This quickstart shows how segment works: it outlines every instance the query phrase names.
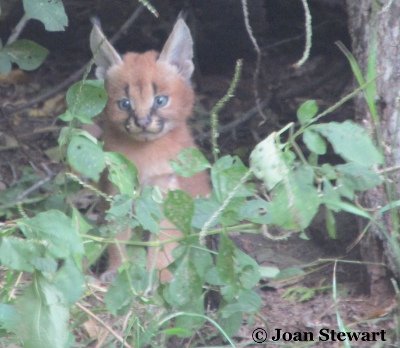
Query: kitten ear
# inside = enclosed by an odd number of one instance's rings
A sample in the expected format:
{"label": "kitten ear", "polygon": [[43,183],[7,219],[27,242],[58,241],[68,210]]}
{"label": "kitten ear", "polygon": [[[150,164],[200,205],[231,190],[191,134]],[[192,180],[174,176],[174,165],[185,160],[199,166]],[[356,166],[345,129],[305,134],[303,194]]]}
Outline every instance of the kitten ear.
{"label": "kitten ear", "polygon": [[104,79],[107,71],[111,66],[123,63],[122,62],[122,58],[117,52],[108,40],[107,40],[100,27],[100,23],[98,19],[92,18],[93,27],[90,36],[90,47],[93,54],[94,60],[97,66],[95,74],[98,79]]}
{"label": "kitten ear", "polygon": [[178,18],[171,33],[166,42],[161,52],[158,60],[163,61],[178,68],[178,72],[184,79],[189,80],[194,70],[193,59],[193,41],[188,27],[182,18]]}

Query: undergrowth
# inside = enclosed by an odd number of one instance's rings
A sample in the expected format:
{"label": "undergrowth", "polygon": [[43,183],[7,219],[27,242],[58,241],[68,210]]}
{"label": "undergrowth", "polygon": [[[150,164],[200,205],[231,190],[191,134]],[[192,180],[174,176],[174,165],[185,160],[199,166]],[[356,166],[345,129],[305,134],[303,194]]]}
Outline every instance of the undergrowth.
{"label": "undergrowth", "polygon": [[[68,110],[59,118],[67,123],[59,137],[59,157],[65,168],[41,186],[41,191],[20,195],[40,180],[32,170],[24,169],[21,179],[9,188],[0,192],[0,265],[0,336],[5,345],[22,344],[26,347],[85,347],[98,338],[104,345],[119,341],[125,347],[165,346],[169,337],[173,336],[197,342],[216,335],[234,348],[233,337],[245,320],[249,324],[260,319],[261,299],[256,288],[262,278],[276,278],[286,271],[261,266],[249,255],[240,250],[230,238],[231,233],[264,233],[272,226],[291,233],[303,233],[323,207],[326,212],[326,228],[331,238],[336,238],[335,213],[345,211],[372,222],[391,207],[384,207],[372,213],[356,204],[357,194],[382,184],[384,179],[377,167],[384,165],[384,158],[364,128],[349,120],[342,122],[323,122],[325,117],[362,90],[372,113],[375,109],[371,89],[376,76],[368,76],[367,81],[355,70],[360,87],[327,110],[320,112],[316,101],[308,100],[298,107],[296,122],[268,135],[252,151],[248,168],[239,157],[230,155],[219,156],[217,144],[218,130],[217,114],[228,98],[223,99],[212,112],[213,158],[211,163],[198,149],[185,149],[171,165],[178,175],[188,177],[208,169],[213,190],[209,198],[192,198],[182,190],[171,191],[163,198],[157,187],[140,187],[135,166],[120,154],[104,151],[102,143],[81,128],[81,124],[90,124],[106,105],[107,96],[101,81],[85,79],[70,87],[66,96]],[[166,218],[184,234],[181,238],[162,242],[180,242],[170,269],[174,276],[170,283],[161,285],[146,266],[146,247],[160,245],[161,241],[144,242],[138,236],[127,242],[129,256],[120,268],[115,280],[107,287],[97,281],[91,270],[109,243],[116,243],[115,234],[127,226],[157,234],[162,233],[159,222]],[[104,169],[119,193],[109,197],[95,187]],[[104,223],[98,225],[93,218],[94,203],[104,198],[109,204]],[[329,146],[341,160],[338,165],[324,161]],[[79,209],[77,203],[82,195],[90,195],[93,205]],[[217,250],[208,247],[205,241],[211,236],[218,236],[219,245]],[[240,77],[237,70],[227,97],[231,96]],[[218,298],[218,306],[205,307],[206,299]],[[346,52],[354,69],[356,61]],[[3,72],[12,66],[3,62]],[[302,296],[313,296],[305,289]]]}

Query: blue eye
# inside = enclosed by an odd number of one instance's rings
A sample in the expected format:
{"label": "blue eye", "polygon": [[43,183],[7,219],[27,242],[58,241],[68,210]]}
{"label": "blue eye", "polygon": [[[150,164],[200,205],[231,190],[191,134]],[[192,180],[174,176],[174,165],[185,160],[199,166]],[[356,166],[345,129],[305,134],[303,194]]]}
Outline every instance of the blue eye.
{"label": "blue eye", "polygon": [[120,100],[119,99],[117,103],[119,108],[122,110],[131,110],[132,108],[131,101],[129,99],[125,98],[124,98]]}
{"label": "blue eye", "polygon": [[164,95],[159,95],[154,98],[154,106],[155,108],[159,108],[163,107],[168,103],[169,97]]}

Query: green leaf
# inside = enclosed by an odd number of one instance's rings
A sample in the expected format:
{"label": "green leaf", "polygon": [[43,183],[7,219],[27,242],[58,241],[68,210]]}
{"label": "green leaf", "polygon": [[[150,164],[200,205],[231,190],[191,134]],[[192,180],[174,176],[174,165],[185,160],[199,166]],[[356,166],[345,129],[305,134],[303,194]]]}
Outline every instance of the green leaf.
{"label": "green leaf", "polygon": [[317,133],[309,129],[306,129],[303,134],[303,141],[309,150],[318,155],[322,155],[326,153],[327,149],[327,146],[325,140]]}
{"label": "green leaf", "polygon": [[59,258],[66,258],[71,255],[82,255],[84,250],[80,236],[76,230],[72,226],[72,220],[60,211],[56,210],[51,210],[37,214],[34,218],[25,218],[16,222],[26,237],[44,245],[52,257]]}
{"label": "green leaf", "polygon": [[48,54],[48,50],[42,46],[32,41],[24,39],[20,39],[8,45],[3,48],[3,52],[7,54],[10,60],[18,65],[21,69],[30,71],[35,69],[39,67],[44,61]]}
{"label": "green leaf", "polygon": [[205,280],[208,284],[220,286],[225,285],[225,284],[221,279],[218,272],[217,268],[213,266],[211,266],[207,271],[205,275]]}
{"label": "green leaf", "polygon": [[319,169],[324,176],[329,180],[334,180],[337,178],[337,174],[335,170],[335,167],[330,164],[326,163],[324,163]]}
{"label": "green leaf", "polygon": [[323,184],[323,188],[322,192],[323,194],[321,198],[322,202],[326,204],[333,203],[339,203],[341,202],[341,198],[339,190],[335,189],[332,185],[329,180],[325,179],[324,178],[322,182]]}
{"label": "green leaf", "polygon": [[195,148],[186,148],[178,154],[177,160],[170,161],[170,164],[173,170],[179,175],[185,177],[190,177],[197,173],[204,171],[206,169],[211,167],[210,164],[203,154],[201,153],[199,149]]}
{"label": "green leaf", "polygon": [[258,311],[261,307],[262,302],[260,296],[252,290],[246,290],[241,292],[238,298],[236,303],[229,304],[221,310],[221,314],[224,319],[238,312],[247,313],[254,313]]}
{"label": "green leaf", "polygon": [[108,168],[108,177],[111,182],[118,188],[120,193],[128,196],[132,198],[135,194],[138,186],[138,172],[134,164],[121,154],[112,152],[105,152],[105,162]]}
{"label": "green leaf", "polygon": [[301,125],[307,124],[317,113],[318,111],[318,106],[315,100],[308,100],[303,103],[300,106],[297,111],[297,117]]}
{"label": "green leaf", "polygon": [[178,265],[174,273],[174,277],[170,283],[166,290],[166,300],[173,306],[181,309],[192,301],[196,300],[202,297],[202,285],[199,277],[194,266],[189,257],[188,251],[183,257],[178,260]]}
{"label": "green leaf", "polygon": [[226,334],[230,337],[234,336],[241,326],[243,320],[243,316],[241,312],[236,312],[231,314],[231,315],[226,317],[222,317],[219,322],[221,326],[224,330]]}
{"label": "green leaf", "polygon": [[10,332],[14,331],[14,328],[17,327],[18,323],[18,314],[15,308],[15,306],[7,304],[1,303],[0,304],[0,329],[4,329]]}
{"label": "green leaf", "polygon": [[357,191],[364,191],[372,188],[382,183],[382,178],[372,169],[360,164],[356,163],[346,163],[348,164],[339,165],[335,166],[335,167],[339,174],[340,183],[345,186],[352,190]]}
{"label": "green leaf", "polygon": [[58,116],[59,119],[65,122],[69,122],[73,120],[74,118],[74,114],[72,114],[72,113],[68,108],[64,113]]}
{"label": "green leaf", "polygon": [[[103,253],[104,249],[101,243],[98,243],[92,240],[86,240],[84,244],[85,251],[84,251],[86,266],[90,266],[96,262],[99,258],[102,253]],[[81,235],[90,234],[89,231],[93,229],[93,227],[80,212],[76,208],[72,208],[72,218],[73,228]]]}
{"label": "green leaf", "polygon": [[282,227],[289,230],[302,230],[308,226],[317,212],[321,202],[317,191],[314,185],[314,174],[312,169],[307,166],[301,166],[293,172],[288,173],[286,178],[273,192],[273,198],[269,205],[269,214],[271,217],[271,223]]}
{"label": "green leaf", "polygon": [[[220,158],[213,166],[211,170],[211,178],[215,195],[218,201],[221,203],[229,196],[239,183],[243,176],[247,173],[248,169],[239,158],[228,155]],[[244,184],[235,191],[235,197],[247,197],[254,194],[249,185]]]}
{"label": "green leaf", "polygon": [[224,226],[230,226],[235,225],[241,223],[240,211],[241,207],[245,204],[246,200],[246,198],[242,197],[236,197],[231,199],[227,206],[226,206],[222,212],[219,217],[220,224]]}
{"label": "green leaf", "polygon": [[217,256],[217,260],[216,264],[219,277],[224,282],[229,285],[236,286],[237,275],[235,271],[235,246],[231,240],[225,235],[221,234],[219,249],[218,255]]}
{"label": "green leaf", "polygon": [[375,124],[378,122],[377,115],[376,99],[377,91],[376,80],[377,72],[376,68],[377,52],[377,37],[375,30],[370,37],[368,46],[369,50],[367,54],[368,59],[366,79],[364,79],[363,73],[357,61],[352,53],[348,50],[344,44],[340,42],[335,43],[344,54],[348,60],[353,73],[360,87],[366,84],[367,80],[369,83],[363,88],[365,92],[364,95],[370,111],[372,119]]}
{"label": "green leaf", "polygon": [[194,204],[193,200],[190,195],[183,191],[179,190],[175,190],[173,191],[169,191],[163,205],[164,214],[167,219],[175,225],[178,229],[186,234],[190,234],[191,230],[191,223],[194,212]]}
{"label": "green leaf", "polygon": [[49,255],[45,255],[47,256],[34,258],[30,261],[35,268],[37,270],[44,273],[54,273],[57,271],[58,263],[55,259],[55,258]]}
{"label": "green leaf", "polygon": [[29,240],[25,240],[13,237],[5,237],[1,239],[0,248],[0,263],[8,268],[13,270],[29,272],[33,272],[35,268],[30,260],[37,258],[41,256],[40,250],[44,248],[38,244]]}
{"label": "green leaf", "polygon": [[337,233],[335,217],[332,211],[331,210],[326,208],[325,211],[325,221],[326,227],[328,234],[331,239],[337,239]]}
{"label": "green leaf", "polygon": [[63,31],[68,24],[68,18],[65,12],[63,4],[61,0],[23,0],[24,9],[28,17],[34,19],[40,20],[44,24],[47,31]]}
{"label": "green leaf", "polygon": [[[201,284],[196,284],[198,285],[193,285],[193,287],[197,286],[198,291],[192,292],[193,299],[184,305],[179,309],[184,312],[189,313],[204,314],[204,298],[201,292]],[[191,332],[189,337],[193,335],[193,332],[201,328],[204,324],[205,318],[198,316],[187,315],[183,315],[176,318],[176,326],[181,328],[186,329]]]}
{"label": "green leaf", "polygon": [[73,305],[81,297],[83,292],[85,288],[85,279],[83,275],[82,271],[76,264],[72,258],[68,258],[70,259],[66,259],[62,266],[57,272],[55,277],[53,281],[58,290],[62,293],[65,299],[69,305]]}
{"label": "green leaf", "polygon": [[72,115],[83,123],[92,123],[92,118],[102,112],[107,102],[107,94],[105,90],[103,81],[99,80],[84,80],[76,83],[68,89],[66,97],[68,108],[68,113],[69,119]]}
{"label": "green leaf", "polygon": [[79,210],[74,207],[72,207],[72,218],[73,228],[81,235],[87,234],[93,227],[85,218],[79,211]]}
{"label": "green leaf", "polygon": [[170,328],[162,330],[163,333],[170,336],[175,336],[184,338],[185,337],[189,337],[192,335],[192,331],[188,329],[180,327],[172,327],[174,328]]}
{"label": "green leaf", "polygon": [[368,212],[363,210],[352,204],[346,202],[340,201],[342,202],[331,202],[327,203],[327,207],[335,211],[344,211],[349,213],[355,215],[371,220],[371,217]]}
{"label": "green leaf", "polygon": [[264,278],[268,278],[272,279],[276,277],[279,273],[280,272],[279,268],[278,268],[274,266],[260,266],[259,268],[261,277]]}
{"label": "green leaf", "polygon": [[[110,221],[127,217],[131,218],[133,202],[133,199],[128,196],[124,195],[117,195],[115,196],[114,196],[109,209],[107,210],[106,219],[106,220]],[[118,221],[121,222],[121,220]]]}
{"label": "green leaf", "polygon": [[288,164],[281,150],[281,146],[276,141],[277,137],[277,133],[273,132],[263,141],[256,145],[250,156],[250,167],[258,179],[262,180],[268,189],[270,190],[283,180],[288,175],[289,169]]}
{"label": "green leaf", "polygon": [[190,256],[198,275],[203,279],[204,279],[206,274],[213,266],[213,260],[211,254],[206,250],[194,247],[190,249]]}
{"label": "green leaf", "polygon": [[101,173],[105,167],[105,161],[104,154],[102,150],[99,145],[90,140],[86,137],[80,135],[76,135],[72,137],[72,138],[68,146],[67,153],[67,159],[69,164],[77,171],[83,175],[98,182]]}
{"label": "green leaf", "polygon": [[158,233],[160,228],[159,223],[162,215],[161,210],[158,204],[153,197],[153,189],[149,187],[145,187],[140,197],[136,200],[135,205],[135,216],[144,229],[149,231],[152,233]]}
{"label": "green leaf", "polygon": [[125,314],[131,305],[133,300],[130,283],[127,270],[117,274],[116,278],[111,285],[108,290],[105,296],[104,300],[107,307],[108,311],[114,315],[120,315]]}
{"label": "green leaf", "polygon": [[243,221],[246,220],[259,224],[269,224],[271,221],[271,217],[267,214],[268,202],[263,199],[259,198],[254,198],[256,199],[247,200],[240,205],[239,210],[239,220]]}
{"label": "green leaf", "polygon": [[11,71],[12,67],[11,60],[10,62],[10,57],[2,50],[0,50],[0,75],[6,75]]}
{"label": "green leaf", "polygon": [[43,278],[36,278],[32,284],[24,290],[22,296],[18,297],[16,303],[16,307],[19,317],[18,326],[13,330],[23,342],[23,346],[27,348],[47,347],[58,348],[66,348],[69,336],[68,327],[69,314],[68,309],[62,294],[56,287],[48,282]]}
{"label": "green leaf", "polygon": [[309,128],[318,132],[328,139],[337,154],[343,157],[345,160],[359,164],[367,167],[383,163],[383,156],[377,149],[364,128],[357,124],[349,120],[342,123],[332,122],[325,124],[317,124]]}
{"label": "green leaf", "polygon": [[246,289],[252,289],[260,280],[261,276],[259,270],[259,266],[256,261],[246,254],[237,248],[235,251],[236,267],[236,271],[239,277],[242,287]]}
{"label": "green leaf", "polygon": [[296,286],[294,287],[288,288],[283,294],[283,298],[284,298],[290,301],[297,302],[305,302],[311,300],[316,294],[316,290],[314,289],[302,286]]}
{"label": "green leaf", "polygon": [[[215,212],[215,211],[219,209],[220,205],[214,198],[210,197],[211,198],[197,198],[194,203],[195,205],[194,211],[194,215],[192,221],[192,225],[196,228],[201,229],[204,225],[210,218]],[[219,223],[219,219],[218,217],[210,227],[211,228],[215,227]]]}
{"label": "green leaf", "polygon": [[304,276],[306,274],[304,270],[300,268],[296,267],[287,267],[289,268],[282,269],[274,279],[275,280],[288,280],[293,278],[300,277]]}

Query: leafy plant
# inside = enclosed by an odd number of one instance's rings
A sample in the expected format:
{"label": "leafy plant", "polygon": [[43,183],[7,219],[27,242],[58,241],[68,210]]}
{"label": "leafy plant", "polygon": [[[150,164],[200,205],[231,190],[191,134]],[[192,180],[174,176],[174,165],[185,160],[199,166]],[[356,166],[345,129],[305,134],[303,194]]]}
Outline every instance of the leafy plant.
{"label": "leafy plant", "polygon": [[[175,277],[170,283],[162,286],[156,284],[146,269],[145,248],[152,242],[143,242],[139,239],[129,241],[131,255],[135,255],[135,262],[126,261],[104,298],[107,311],[115,315],[127,314],[133,308],[143,308],[142,323],[147,330],[128,333],[142,346],[152,341],[161,333],[186,337],[204,324],[208,317],[203,305],[207,292],[220,293],[220,303],[218,311],[214,315],[224,335],[232,335],[238,330],[244,317],[255,315],[261,309],[261,299],[254,289],[263,275],[276,276],[276,272],[266,272],[255,260],[238,249],[229,237],[230,231],[256,232],[261,224],[274,225],[293,231],[302,231],[309,225],[321,205],[325,205],[329,211],[347,210],[366,216],[358,207],[351,203],[357,192],[363,191],[382,183],[374,168],[383,160],[363,128],[349,121],[339,123],[313,124],[318,119],[316,102],[309,101],[300,106],[298,114],[300,126],[295,132],[293,123],[271,134],[256,146],[251,155],[249,169],[236,156],[223,156],[211,165],[196,149],[186,149],[172,165],[178,175],[189,176],[210,167],[213,193],[209,198],[193,199],[182,191],[170,191],[163,200],[157,189],[141,188],[137,185],[137,172],[133,164],[119,154],[104,152],[100,144],[84,131],[73,128],[65,128],[60,137],[60,145],[65,149],[67,162],[87,179],[98,180],[101,172],[107,167],[109,180],[115,184],[119,192],[113,197],[105,196],[110,206],[106,214],[107,223],[97,230],[74,209],[44,211],[32,217],[24,217],[3,231],[0,247],[0,262],[12,272],[32,272],[32,280],[15,302],[7,300],[13,287],[3,291],[0,320],[3,330],[16,333],[21,340],[32,347],[48,344],[54,338],[40,331],[52,322],[54,334],[62,338],[60,346],[66,345],[70,337],[68,331],[69,307],[79,299],[84,289],[84,275],[81,265],[82,255],[90,255],[91,264],[119,229],[139,226],[153,233],[159,233],[161,220],[165,217],[184,233],[179,246],[175,251],[175,260],[170,267]],[[101,85],[89,81],[72,86],[67,95],[70,99],[67,112],[60,117],[72,123],[89,121],[100,111],[106,100]],[[336,165],[323,162],[320,157],[328,142],[344,162]],[[215,251],[203,245],[199,233],[200,229],[208,236],[219,234],[219,250]],[[250,173],[262,180],[269,192],[269,197],[256,197]],[[72,179],[97,193],[91,185],[69,173],[64,179],[66,184]],[[160,327],[148,319],[154,305],[158,308],[157,321],[165,323]],[[309,162],[297,143],[302,138],[312,158]],[[16,324],[20,315],[25,316],[26,330],[18,331]],[[43,313],[34,333],[32,328],[33,318],[39,313]],[[174,313],[180,313],[170,324],[168,329],[164,320]],[[312,295],[309,291],[303,291],[301,298],[305,299]],[[87,92],[94,86],[96,93]],[[363,159],[366,149],[370,155]]]}
{"label": "leafy plant", "polygon": [[[12,68],[12,63],[17,64],[20,69],[29,71],[34,70],[40,66],[46,58],[48,54],[48,50],[42,46],[30,40],[24,39],[14,40],[17,39],[11,36],[5,45],[0,39],[0,74],[8,74]],[[63,31],[68,24],[68,18],[61,0],[54,0],[50,1],[44,0],[23,0],[23,5],[25,13],[17,25],[15,31],[17,37],[20,33],[28,20],[33,19],[41,21],[44,25],[47,31]]]}
{"label": "leafy plant", "polygon": [[[0,213],[7,221],[0,225],[0,262],[4,269],[4,285],[0,291],[0,335],[10,342],[18,342],[27,347],[65,347],[74,345],[73,329],[84,324],[88,316],[101,322],[98,316],[105,312],[115,316],[127,316],[125,337],[113,336],[121,342],[133,342],[137,348],[159,343],[171,336],[190,337],[205,324],[212,325],[225,341],[234,346],[231,338],[238,330],[244,319],[251,321],[261,309],[262,301],[255,288],[263,277],[278,279],[288,274],[300,275],[302,271],[294,268],[285,270],[263,267],[236,246],[230,237],[231,232],[260,233],[262,226],[276,226],[294,233],[305,230],[323,206],[326,211],[327,231],[332,238],[336,236],[334,212],[345,211],[373,220],[370,214],[355,204],[356,195],[383,183],[377,167],[383,163],[383,157],[365,130],[352,121],[318,123],[332,108],[319,114],[317,102],[311,99],[300,105],[297,113],[298,125],[291,123],[268,136],[254,147],[248,168],[238,156],[218,156],[216,124],[213,124],[214,162],[210,163],[197,149],[185,149],[171,165],[178,175],[189,177],[203,170],[209,170],[213,190],[210,197],[194,199],[181,190],[170,191],[163,197],[157,187],[139,187],[136,166],[120,154],[104,151],[101,142],[79,128],[81,124],[89,124],[103,109],[108,100],[102,82],[86,79],[71,86],[67,93],[67,111],[59,118],[68,123],[59,136],[60,150],[66,163],[75,173],[67,169],[49,182],[41,192],[29,199],[23,194],[38,178],[28,171],[17,184],[0,193]],[[139,233],[128,242],[128,256],[104,295],[104,303],[89,299],[90,292],[98,291],[83,265],[94,265],[107,245],[115,242],[115,233],[128,227],[137,229]],[[143,242],[140,231],[156,234],[162,230],[165,218],[183,233],[179,240],[168,240],[161,243],[179,242],[179,247],[174,250],[174,261],[169,267],[174,276],[170,283],[161,286],[146,267],[146,247],[155,246],[153,241]],[[12,61],[28,69],[38,66],[45,59],[46,51],[35,44],[21,40],[0,49],[0,72],[9,71]],[[26,17],[42,20],[47,30],[60,30],[67,24],[62,1],[25,1]],[[73,198],[81,189],[107,201],[108,207],[103,222],[98,226],[74,204]],[[306,301],[315,294],[316,289],[296,288],[285,294],[299,301]],[[117,187],[115,195],[109,196],[94,187],[102,175]],[[327,163],[324,156],[330,147],[340,160],[338,164]],[[203,303],[218,294],[219,307],[209,310]],[[217,251],[207,243],[215,235],[220,240]],[[255,184],[256,178],[264,184],[264,194],[257,193]],[[89,302],[94,306],[92,310],[86,309]]]}

